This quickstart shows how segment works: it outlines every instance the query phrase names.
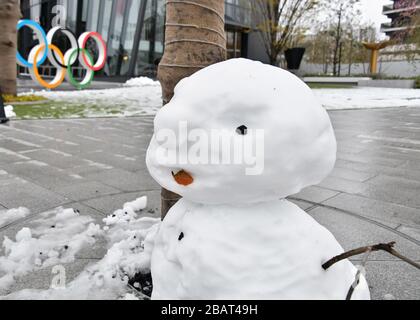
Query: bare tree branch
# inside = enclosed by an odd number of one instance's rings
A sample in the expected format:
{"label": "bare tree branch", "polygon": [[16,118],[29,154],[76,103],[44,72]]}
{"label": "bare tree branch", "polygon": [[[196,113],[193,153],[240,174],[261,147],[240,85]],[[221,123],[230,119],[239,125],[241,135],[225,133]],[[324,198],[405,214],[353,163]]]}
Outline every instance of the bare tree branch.
{"label": "bare tree branch", "polygon": [[392,243],[384,244],[382,243],[375,245],[363,247],[351,250],[335,257],[331,259],[322,265],[323,269],[326,270],[336,263],[342,260],[347,259],[353,256],[359,255],[371,251],[369,252],[381,251],[385,251],[393,255],[415,267],[420,270],[420,265],[414,261],[402,255],[394,249],[396,242],[390,242]]}

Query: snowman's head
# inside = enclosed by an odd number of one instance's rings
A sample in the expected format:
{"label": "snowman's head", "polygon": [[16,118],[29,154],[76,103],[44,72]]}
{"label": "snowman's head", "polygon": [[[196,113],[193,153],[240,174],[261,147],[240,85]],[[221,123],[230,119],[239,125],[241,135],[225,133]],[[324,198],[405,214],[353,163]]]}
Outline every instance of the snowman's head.
{"label": "snowman's head", "polygon": [[279,68],[244,59],[234,59],[210,66],[181,81],[176,88],[173,100],[159,111],[155,119],[155,132],[147,153],[147,166],[152,176],[161,186],[178,194],[191,201],[206,204],[242,204],[279,199],[297,193],[305,187],[321,182],[332,170],[336,157],[336,141],[329,117],[310,89],[296,76]]}

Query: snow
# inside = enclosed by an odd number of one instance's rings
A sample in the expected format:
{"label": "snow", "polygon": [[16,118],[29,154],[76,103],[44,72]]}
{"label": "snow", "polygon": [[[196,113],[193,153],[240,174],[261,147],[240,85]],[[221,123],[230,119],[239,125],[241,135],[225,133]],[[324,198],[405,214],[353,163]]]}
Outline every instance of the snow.
{"label": "snow", "polygon": [[[44,90],[36,92],[30,92],[24,93],[21,95],[34,94],[42,96],[54,102],[62,103],[63,109],[67,106],[71,107],[72,104],[90,105],[93,108],[88,108],[83,115],[85,117],[135,116],[144,115],[154,115],[162,105],[162,91],[159,82],[143,77],[128,80],[123,86],[117,88],[96,90],[60,91],[54,91]],[[116,110],[114,112],[107,112],[101,108]]]}
{"label": "snow", "polygon": [[133,78],[128,80],[124,85],[130,87],[140,87],[155,86],[160,87],[160,82],[146,77],[140,77],[136,78]]}
{"label": "snow", "polygon": [[[235,59],[210,66],[181,81],[175,89],[175,94],[168,106],[159,111],[155,119],[155,131],[147,153],[147,166],[154,179],[164,187],[183,196],[157,228],[151,262],[153,285],[152,299],[345,299],[350,287],[354,282],[357,269],[347,260],[337,263],[326,271],[322,267],[323,263],[344,251],[332,234],[297,206],[281,198],[294,194],[303,188],[318,183],[328,175],[334,166],[336,157],[336,141],[328,115],[309,88],[299,79],[287,71],[245,59]],[[256,175],[246,174],[245,163],[227,164],[185,161],[197,141],[187,133],[200,130],[202,136],[210,136],[211,129],[225,130],[223,137],[242,142],[245,148],[258,150],[263,144],[263,170]],[[218,145],[206,145],[199,151],[212,159],[224,152],[237,156],[240,149],[234,149],[235,142],[226,150],[219,150]],[[369,299],[370,295],[366,279],[362,277],[352,299]],[[263,129],[264,140],[257,139],[251,134],[254,129]],[[167,155],[176,153],[183,149],[186,155],[169,159]],[[182,123],[188,123],[183,129],[178,126]],[[178,180],[180,172],[185,179]],[[163,134],[171,131],[172,136]]]}
{"label": "snow", "polygon": [[[357,269],[347,260],[338,263],[326,271],[321,266],[329,259],[343,252],[342,248],[331,233],[298,207],[285,200],[279,200],[243,206],[223,205],[206,206],[183,199],[172,208],[160,227],[156,240],[152,257],[153,299],[235,299],[335,299],[344,300],[350,287],[354,280]],[[363,277],[355,292],[353,299],[369,299],[369,291],[366,281]],[[181,232],[185,236],[179,241]]]}
{"label": "snow", "polygon": [[[162,186],[193,201],[206,204],[237,203],[252,203],[276,199],[297,193],[304,188],[321,182],[332,170],[336,159],[336,140],[328,114],[314,96],[311,90],[298,78],[285,70],[246,59],[232,59],[206,68],[181,81],[175,89],[175,94],[171,102],[157,113],[155,120],[155,134],[149,147],[146,162],[151,176]],[[232,145],[243,145],[243,150],[255,150],[255,160],[251,163],[241,157],[241,162],[215,163],[209,159],[230,157],[233,148],[225,151],[220,143],[219,148],[211,147],[206,143],[200,152],[208,154],[204,161],[183,161],[183,158],[194,153],[196,137],[191,137],[195,131],[200,130],[200,134],[210,137],[215,129]],[[178,185],[172,174],[182,170],[188,172],[194,179],[194,183],[188,186]],[[172,132],[176,139],[175,143],[167,142],[166,137],[160,142],[158,136],[168,131]],[[243,125],[249,129],[249,135],[241,135],[236,132],[237,128]],[[185,148],[184,154],[179,154],[173,162],[166,158],[168,154],[174,154]],[[187,131],[185,138],[179,127],[183,121],[187,124]],[[249,169],[261,170],[255,174],[249,173]],[[262,132],[260,138],[255,130]]]}
{"label": "snow", "polygon": [[[54,102],[60,103],[62,108],[71,107],[72,104],[80,104],[92,106],[92,108],[88,108],[82,113],[83,117],[103,117],[151,115],[155,115],[162,105],[162,90],[159,82],[146,77],[139,77],[130,79],[120,87],[112,89],[94,90],[62,91],[49,91],[45,90],[38,92],[31,92],[21,94],[35,94],[44,96]],[[327,110],[348,109],[382,108],[391,107],[420,107],[420,90],[411,89],[376,88],[360,87],[355,88],[343,89],[314,89],[313,92]],[[225,85],[227,81],[222,75],[219,80],[224,78],[224,81],[219,81],[221,85]],[[9,117],[15,116],[11,108],[9,112]],[[80,117],[80,114],[75,114],[74,117]]]}
{"label": "snow", "polygon": [[17,117],[16,116],[16,112],[15,114],[14,109],[12,105],[6,105],[8,106],[4,106],[5,114],[7,118]]}
{"label": "snow", "polygon": [[[8,210],[0,210],[0,228],[10,224],[20,219],[27,217],[30,213],[30,211],[26,208],[21,207],[21,208],[14,209]],[[0,171],[0,175],[2,175],[2,172],[6,172],[1,170]]]}
{"label": "snow", "polygon": [[[88,245],[93,245],[96,241],[95,237],[101,234],[100,227],[92,223],[93,219],[87,216],[83,216],[73,209],[56,208],[58,209],[51,211],[42,214],[32,222],[33,229],[23,228],[16,235],[14,240],[5,236],[2,246],[3,256],[0,256],[0,284],[3,284],[0,289],[7,289],[6,284],[13,284],[10,280],[29,273],[34,270],[65,263],[69,263],[74,261],[76,253]],[[29,211],[23,211],[24,215],[28,215]]]}
{"label": "snow", "polygon": [[358,109],[377,108],[400,107],[420,107],[420,89],[381,88],[356,87],[358,88],[340,89],[313,89],[314,92],[326,109],[330,110],[343,109]]}
{"label": "snow", "polygon": [[[32,271],[63,264],[73,262],[77,253],[84,248],[90,247],[101,239],[106,240],[108,250],[104,257],[97,262],[89,265],[72,281],[63,288],[51,288],[46,290],[26,289],[1,297],[3,299],[71,299],[83,300],[88,299],[138,299],[143,297],[128,285],[128,279],[141,272],[146,273],[150,272],[150,265],[151,253],[153,249],[155,232],[160,224],[160,220],[146,217],[138,217],[138,212],[146,208],[147,198],[143,197],[125,204],[123,209],[118,210],[104,219],[104,227],[93,223],[90,217],[81,215],[76,210],[59,208],[50,212],[43,213],[39,219],[34,221],[34,229],[24,228],[17,233],[15,240],[5,239],[3,243],[4,256],[0,256],[0,291],[5,291],[15,283],[16,278],[26,276]],[[133,208],[139,210],[132,213]]]}

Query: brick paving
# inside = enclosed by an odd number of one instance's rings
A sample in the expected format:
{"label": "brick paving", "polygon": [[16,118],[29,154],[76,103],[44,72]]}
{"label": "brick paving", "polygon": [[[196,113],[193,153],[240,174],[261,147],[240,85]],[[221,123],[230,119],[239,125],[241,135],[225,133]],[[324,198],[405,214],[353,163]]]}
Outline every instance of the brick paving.
{"label": "brick paving", "polygon": [[[34,215],[0,229],[0,240],[6,235],[11,236],[42,212],[60,206],[77,208],[97,220],[121,207],[123,203],[142,195],[148,195],[150,203],[150,214],[159,216],[159,187],[150,177],[145,166],[145,153],[152,133],[153,117],[138,117],[134,118],[119,118],[13,121],[6,126],[0,126],[0,209],[27,206]],[[290,198],[334,233],[345,249],[381,242],[397,241],[397,250],[415,260],[420,262],[420,109],[411,108],[348,110],[330,112],[339,144],[337,165],[331,175],[318,186],[310,187]],[[418,270],[384,253],[371,254],[367,269],[369,281],[374,299],[383,299],[385,294],[391,294],[397,299],[420,299],[420,279]],[[51,277],[51,270],[41,270],[28,277],[20,280],[12,290],[48,287]],[[72,273],[67,277],[75,276],[88,263],[102,257],[105,249],[99,245],[80,254],[76,262],[68,266]]]}

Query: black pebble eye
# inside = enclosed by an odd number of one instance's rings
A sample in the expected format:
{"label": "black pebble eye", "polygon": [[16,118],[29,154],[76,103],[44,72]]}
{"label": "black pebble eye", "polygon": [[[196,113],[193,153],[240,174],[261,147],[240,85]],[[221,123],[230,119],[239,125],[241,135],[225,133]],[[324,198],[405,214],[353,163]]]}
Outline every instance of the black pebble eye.
{"label": "black pebble eye", "polygon": [[240,135],[247,135],[248,131],[248,128],[244,125],[241,126],[236,129],[236,132]]}
{"label": "black pebble eye", "polygon": [[180,241],[184,238],[184,234],[182,231],[181,234],[179,236],[178,241]]}

